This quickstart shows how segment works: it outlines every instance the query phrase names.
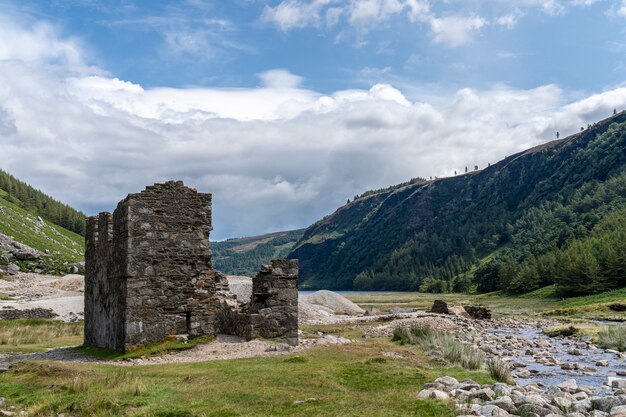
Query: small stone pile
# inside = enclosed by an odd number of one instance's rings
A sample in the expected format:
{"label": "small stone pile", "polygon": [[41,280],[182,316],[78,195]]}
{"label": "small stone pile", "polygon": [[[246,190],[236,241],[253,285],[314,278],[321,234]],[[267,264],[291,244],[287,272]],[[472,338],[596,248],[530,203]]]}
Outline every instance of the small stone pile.
{"label": "small stone pile", "polygon": [[424,389],[418,393],[418,399],[433,399],[445,401],[452,401],[456,403],[457,415],[466,417],[473,416],[498,417],[518,416],[531,417],[626,417],[626,390],[618,387],[626,384],[626,380],[613,380],[614,391],[611,395],[597,396],[591,388],[578,385],[575,379],[567,380],[558,385],[543,389],[537,385],[517,386],[512,386],[502,383],[497,383],[493,385],[481,385],[470,379],[459,382],[454,378],[445,376],[436,379],[434,383],[425,384]]}
{"label": "small stone pile", "polygon": [[9,320],[42,319],[47,319],[56,318],[58,315],[51,309],[42,308],[22,309],[17,309],[10,307],[5,306],[4,308],[0,309],[0,320]]}

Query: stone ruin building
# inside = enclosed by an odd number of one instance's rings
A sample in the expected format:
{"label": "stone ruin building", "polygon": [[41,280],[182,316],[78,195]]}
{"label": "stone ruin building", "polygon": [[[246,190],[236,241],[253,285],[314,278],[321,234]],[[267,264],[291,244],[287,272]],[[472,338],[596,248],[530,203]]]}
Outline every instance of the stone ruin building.
{"label": "stone ruin building", "polygon": [[211,194],[198,192],[185,186],[180,180],[146,187],[145,191],[129,195],[120,202],[112,215],[105,212],[87,219],[86,239],[85,304],[85,344],[124,352],[131,347],[160,341],[170,335],[187,334],[190,338],[224,333],[241,336],[249,340],[257,337],[278,338],[292,345],[298,343],[298,266],[295,260],[275,260],[269,265],[263,265],[257,277],[253,281],[251,300],[238,300],[229,291],[226,275],[212,269],[209,233],[212,229],[211,216]]}

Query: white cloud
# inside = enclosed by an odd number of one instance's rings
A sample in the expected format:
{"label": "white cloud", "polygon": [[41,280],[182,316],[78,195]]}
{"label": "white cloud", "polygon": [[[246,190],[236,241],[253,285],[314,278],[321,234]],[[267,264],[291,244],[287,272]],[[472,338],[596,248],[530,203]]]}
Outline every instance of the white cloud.
{"label": "white cloud", "polygon": [[617,14],[622,17],[626,17],[626,0],[622,0],[620,5],[619,5],[617,10]]}
{"label": "white cloud", "polygon": [[[456,47],[470,42],[476,32],[488,25],[497,25],[510,29],[515,28],[521,18],[527,14],[527,10],[537,9],[548,15],[560,15],[575,7],[588,7],[604,0],[519,0],[515,2],[500,0],[492,0],[481,2],[463,2],[464,15],[459,15],[458,1],[432,2],[428,0],[284,0],[273,7],[265,5],[261,17],[261,21],[274,24],[284,32],[308,27],[327,28],[337,28],[341,31],[336,36],[337,41],[346,40],[346,29],[352,28],[358,31],[360,36],[367,34],[371,29],[386,25],[395,17],[402,16],[414,23],[430,26],[433,41],[447,46]],[[621,6],[611,8],[612,12],[626,17],[626,0],[610,0],[614,2],[621,2]],[[489,11],[497,16],[489,21],[481,16]],[[367,44],[366,40],[360,38],[354,43],[357,47]]]}
{"label": "white cloud", "polygon": [[275,24],[280,30],[285,32],[295,29],[299,29],[307,27],[319,27],[324,20],[327,27],[335,27],[339,22],[341,17],[345,17],[348,24],[366,32],[372,27],[385,22],[395,15],[404,14],[412,21],[422,20],[429,15],[430,9],[428,0],[294,0],[283,0],[275,6],[265,6],[261,15],[262,22]]}
{"label": "white cloud", "polygon": [[398,0],[352,0],[352,1],[349,7],[349,22],[354,25],[364,27],[371,25],[374,22],[383,21],[387,20],[390,16],[400,13],[404,9],[405,5],[404,3]]}
{"label": "white cloud", "polygon": [[[280,2],[276,7],[265,6],[261,16],[261,21],[275,24],[283,31],[287,31],[298,28],[303,28],[309,26],[315,26],[319,24],[320,20],[320,13],[324,7],[333,3],[333,0],[313,0],[309,2],[298,0],[287,0]],[[337,11],[331,12],[331,24],[334,19],[338,18]]]}
{"label": "white cloud", "polygon": [[31,22],[32,27],[28,30],[23,30],[11,16],[0,15],[0,60],[19,60],[29,62],[38,62],[76,66],[83,66],[83,56],[79,42],[75,39],[61,38],[58,29],[50,24],[43,22]]}
{"label": "white cloud", "polygon": [[504,15],[497,18],[496,21],[497,24],[504,27],[508,29],[510,29],[514,28],[517,24],[520,16],[516,14],[510,13],[505,15]]}
{"label": "white cloud", "polygon": [[559,15],[564,13],[565,11],[565,7],[557,0],[546,0],[548,1],[543,1],[542,8],[545,13],[552,15]]}
{"label": "white cloud", "polygon": [[271,70],[258,74],[259,78],[263,81],[264,86],[270,88],[275,88],[282,89],[280,88],[294,89],[299,87],[303,80],[303,78],[299,76],[295,75],[284,69],[274,69],[276,70]]}
{"label": "white cloud", "polygon": [[441,43],[453,47],[463,45],[470,42],[473,38],[474,33],[487,24],[486,20],[478,16],[448,16],[441,18],[431,18],[430,23],[433,41],[437,43]]}
{"label": "white cloud", "polygon": [[[60,199],[92,214],[103,209],[112,210],[117,201],[151,183],[181,178],[189,185],[214,194],[214,239],[306,226],[330,212],[356,193],[401,182],[415,176],[442,176],[475,164],[485,166],[513,153],[552,139],[556,131],[566,134],[626,106],[626,87],[604,92],[572,103],[557,86],[550,85],[528,90],[499,87],[483,90],[461,89],[451,97],[446,94],[420,101],[409,100],[401,90],[388,84],[375,84],[370,89],[342,90],[326,94],[302,88],[300,78],[283,69],[262,73],[263,85],[257,88],[235,89],[185,88],[149,88],[105,75],[72,72],[41,61],[15,55],[0,61],[0,144],[3,168]],[[51,36],[40,40],[42,47],[66,42],[62,38]],[[20,28],[11,37],[27,36],[28,29]],[[79,62],[82,53],[76,48]]]}

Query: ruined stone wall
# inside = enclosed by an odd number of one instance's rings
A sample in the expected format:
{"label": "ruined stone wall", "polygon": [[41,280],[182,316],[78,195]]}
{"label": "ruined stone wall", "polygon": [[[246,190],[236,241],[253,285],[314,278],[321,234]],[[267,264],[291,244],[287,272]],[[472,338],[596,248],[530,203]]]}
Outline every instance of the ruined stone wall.
{"label": "ruined stone wall", "polygon": [[151,185],[140,193],[132,194],[119,203],[113,215],[103,213],[87,220],[86,242],[85,309],[85,344],[123,351],[132,346],[162,341],[167,335],[186,334],[192,337],[216,334],[222,332],[244,336],[249,339],[256,337],[280,338],[292,344],[297,344],[297,329],[298,299],[297,286],[298,270],[297,261],[272,261],[272,266],[263,266],[254,282],[252,299],[240,306],[229,292],[227,278],[222,274],[212,270],[209,236],[211,229],[211,194],[204,194],[184,186],[181,181]]}
{"label": "ruined stone wall", "polygon": [[116,265],[120,260],[118,256],[114,257],[113,242],[113,219],[111,215],[105,212],[96,217],[87,218],[85,261],[86,259],[84,306],[85,327],[84,332],[86,344],[110,349],[123,350],[124,344],[124,283]]}
{"label": "ruined stone wall", "polygon": [[126,346],[161,341],[168,334],[188,334],[192,337],[214,334],[219,306],[215,282],[215,274],[212,270],[209,237],[211,226],[211,195],[199,193],[185,186],[180,182],[169,182],[148,187],[141,193],[129,195],[123,204],[127,207],[128,242],[127,247]]}
{"label": "ruined stone wall", "polygon": [[296,260],[273,260],[271,265],[262,265],[261,270],[253,281],[253,288],[251,301],[246,313],[247,322],[244,329],[244,337],[249,340],[257,337],[274,338],[279,338],[292,345],[298,345],[298,289],[297,285],[298,275],[298,265]]}
{"label": "ruined stone wall", "polygon": [[218,289],[223,289],[223,277],[217,277],[220,286],[216,286],[216,274],[212,271],[209,235],[211,228],[211,196],[186,187],[180,181],[155,184],[136,194],[131,194],[119,203],[113,215],[102,213],[98,218],[92,217],[87,220],[86,247],[85,323],[85,340],[87,344],[119,350],[135,345],[156,342],[171,334],[188,334],[192,337],[215,334],[218,307]]}

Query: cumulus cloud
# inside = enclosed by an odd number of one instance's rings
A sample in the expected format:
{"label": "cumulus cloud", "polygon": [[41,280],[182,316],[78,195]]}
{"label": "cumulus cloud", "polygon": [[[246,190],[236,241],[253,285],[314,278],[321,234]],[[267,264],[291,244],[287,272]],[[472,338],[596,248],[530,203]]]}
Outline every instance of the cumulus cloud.
{"label": "cumulus cloud", "polygon": [[73,66],[80,66],[84,64],[82,51],[78,41],[74,39],[62,38],[57,28],[45,22],[29,22],[33,27],[29,30],[23,30],[11,16],[0,15],[0,60],[19,60],[27,62],[42,62]]}
{"label": "cumulus cloud", "polygon": [[[369,189],[387,186],[418,176],[443,176],[467,166],[482,165],[553,138],[558,129],[563,135],[626,106],[626,88],[614,89],[571,103],[566,94],[553,84],[523,91],[499,86],[484,90],[462,89],[452,95],[425,100],[410,99],[395,86],[377,83],[366,89],[342,90],[326,94],[303,88],[299,77],[283,69],[261,73],[263,85],[256,88],[234,89],[194,88],[149,88],[97,72],[77,72],[13,54],[0,60],[0,129],[1,167],[56,197],[91,214],[101,210],[112,210],[117,201],[151,183],[180,178],[191,186],[214,194],[214,239],[306,226],[337,208],[345,199]],[[65,42],[63,38],[54,35],[43,38],[40,48]],[[83,60],[79,50],[77,61]]]}

